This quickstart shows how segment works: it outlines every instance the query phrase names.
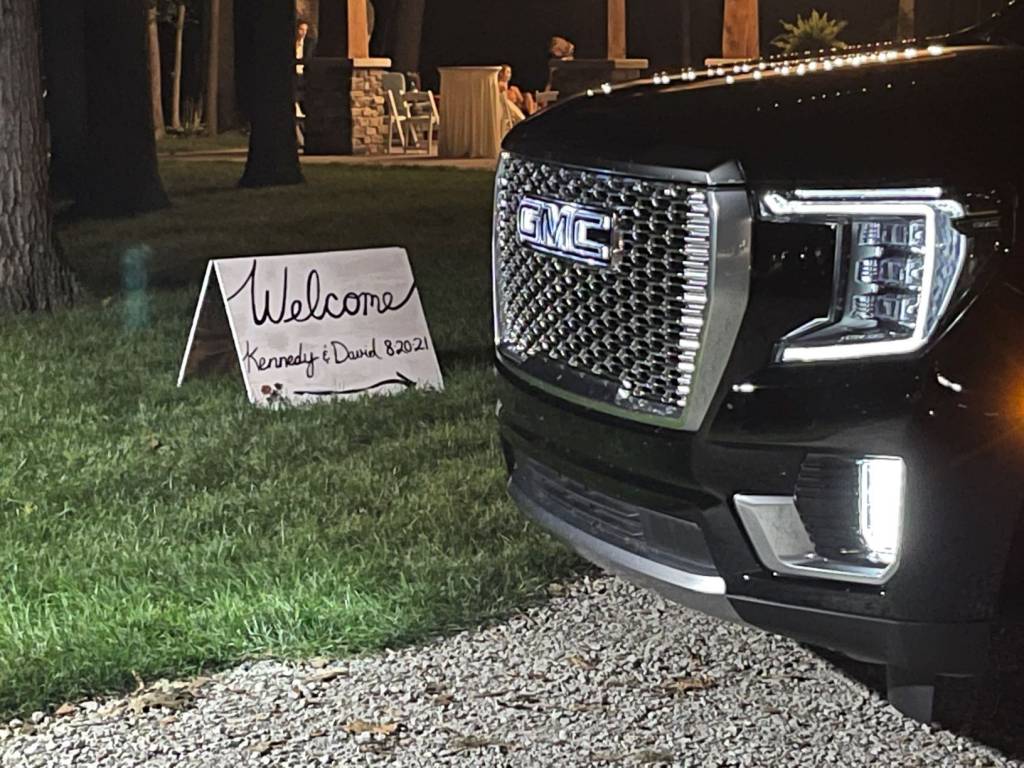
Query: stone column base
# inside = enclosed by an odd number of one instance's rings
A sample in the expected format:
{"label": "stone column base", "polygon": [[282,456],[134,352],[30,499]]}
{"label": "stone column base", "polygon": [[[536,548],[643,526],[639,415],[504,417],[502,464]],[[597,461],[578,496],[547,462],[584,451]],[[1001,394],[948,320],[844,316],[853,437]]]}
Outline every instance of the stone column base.
{"label": "stone column base", "polygon": [[382,84],[382,75],[391,65],[391,60],[386,58],[353,60],[353,70],[350,93],[350,100],[352,119],[352,155],[378,155],[387,153],[387,119],[385,115],[385,97]]}
{"label": "stone column base", "polygon": [[304,130],[306,155],[379,155],[387,152],[387,119],[385,115],[385,99],[382,83],[382,75],[391,65],[390,59],[358,59],[315,58],[305,67]]}

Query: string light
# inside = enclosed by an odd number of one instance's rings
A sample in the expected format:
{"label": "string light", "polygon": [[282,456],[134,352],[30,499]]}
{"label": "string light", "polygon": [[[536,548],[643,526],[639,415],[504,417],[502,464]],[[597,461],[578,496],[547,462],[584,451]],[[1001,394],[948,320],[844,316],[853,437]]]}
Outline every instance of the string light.
{"label": "string light", "polygon": [[[750,61],[731,65],[728,69],[721,65],[699,70],[693,67],[679,70],[678,76],[682,82],[692,82],[698,79],[702,74],[709,78],[721,77],[729,85],[735,84],[738,76],[752,74],[752,80],[761,81],[769,69],[773,74],[787,76],[794,72],[799,76],[822,71],[828,72],[848,66],[859,67],[871,62],[886,63],[900,59],[913,60],[925,52],[932,56],[942,55],[946,50],[943,45],[933,44],[922,50],[909,44],[909,40],[903,41],[905,48],[882,48],[881,44],[875,45],[872,50],[861,49],[857,52],[840,53],[833,49],[820,51],[818,55],[796,60],[782,56],[771,56],[756,62]],[[652,75],[653,85],[666,85],[671,83],[674,77],[665,70]],[[603,93],[610,94],[613,90],[610,83],[604,83],[599,87]],[[590,96],[594,95],[594,89],[589,89],[585,92]]]}

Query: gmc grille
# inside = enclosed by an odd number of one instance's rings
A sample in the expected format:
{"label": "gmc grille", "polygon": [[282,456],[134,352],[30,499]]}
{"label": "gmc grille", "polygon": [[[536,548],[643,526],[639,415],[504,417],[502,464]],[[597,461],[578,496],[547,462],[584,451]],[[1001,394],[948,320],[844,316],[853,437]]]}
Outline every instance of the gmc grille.
{"label": "gmc grille", "polygon": [[[497,343],[505,360],[556,389],[571,390],[628,414],[680,418],[690,396],[702,348],[708,303],[715,220],[707,187],[580,168],[513,156],[503,157],[496,186],[494,250],[495,300]],[[527,195],[576,205],[613,215],[618,252],[611,266],[596,267],[537,251],[519,241],[516,218],[521,199]]]}

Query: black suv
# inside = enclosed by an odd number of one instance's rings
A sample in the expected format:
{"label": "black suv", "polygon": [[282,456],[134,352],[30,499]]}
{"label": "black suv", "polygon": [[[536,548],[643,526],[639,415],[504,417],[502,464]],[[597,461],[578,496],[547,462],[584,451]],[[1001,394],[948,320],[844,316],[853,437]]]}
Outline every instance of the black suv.
{"label": "black suv", "polygon": [[890,701],[910,715],[929,719],[937,675],[973,675],[984,666],[993,626],[1012,613],[1024,587],[1024,330],[1024,256],[1014,223],[1021,182],[1024,105],[1024,3],[1017,3],[978,28],[938,41],[847,50],[670,73],[624,87],[599,86],[522,123],[506,140],[497,177],[493,250],[499,413],[512,495],[524,512],[595,563],[698,609],[887,666]]}

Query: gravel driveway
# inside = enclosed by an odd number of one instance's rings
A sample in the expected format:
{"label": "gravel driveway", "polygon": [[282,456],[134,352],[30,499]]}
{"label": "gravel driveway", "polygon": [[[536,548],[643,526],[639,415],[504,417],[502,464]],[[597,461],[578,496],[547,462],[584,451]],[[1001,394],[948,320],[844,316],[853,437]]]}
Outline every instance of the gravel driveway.
{"label": "gravel driveway", "polygon": [[162,766],[555,766],[672,765],[695,766],[875,766],[1016,765],[988,747],[907,721],[866,688],[846,678],[820,658],[785,639],[734,626],[677,607],[619,581],[605,578],[572,584],[550,602],[502,624],[403,651],[336,663],[316,659],[302,666],[267,661],[247,664],[213,678],[141,688],[134,696],[103,704],[87,703],[0,732],[0,765],[21,768]]}

